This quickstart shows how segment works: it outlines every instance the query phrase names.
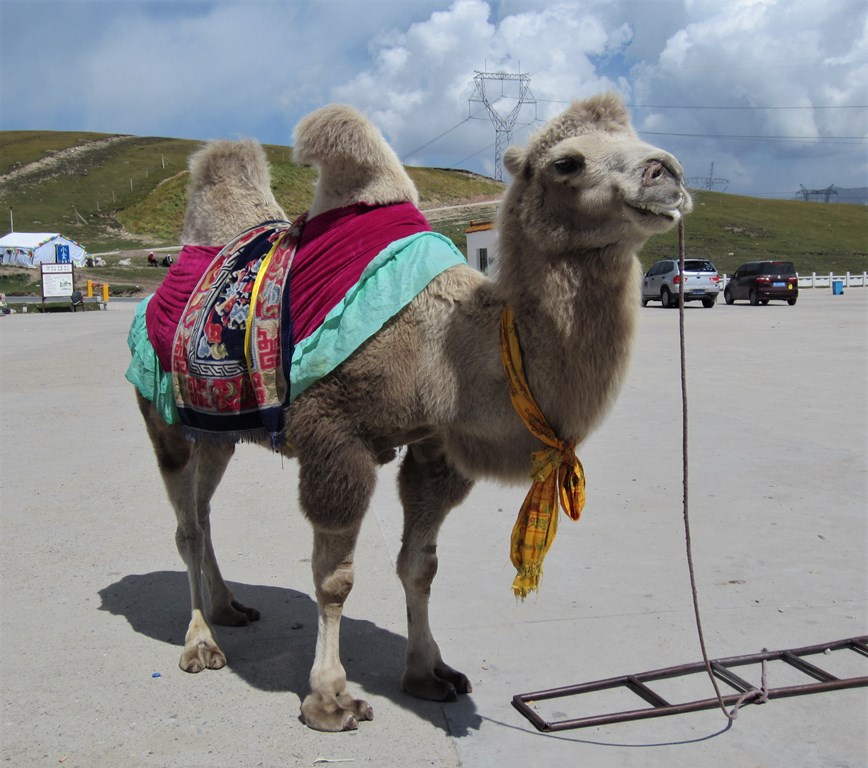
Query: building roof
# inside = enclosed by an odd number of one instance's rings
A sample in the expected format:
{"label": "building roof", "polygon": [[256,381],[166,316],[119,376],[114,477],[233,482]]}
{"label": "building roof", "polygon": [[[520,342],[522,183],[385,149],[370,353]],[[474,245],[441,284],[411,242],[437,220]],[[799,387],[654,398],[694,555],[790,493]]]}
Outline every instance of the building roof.
{"label": "building roof", "polygon": [[57,237],[63,237],[58,233],[36,233],[12,232],[0,238],[0,247],[26,249],[33,249]]}
{"label": "building roof", "polygon": [[475,232],[488,231],[494,228],[495,224],[493,221],[481,222],[475,222],[471,221],[465,231],[466,234]]}

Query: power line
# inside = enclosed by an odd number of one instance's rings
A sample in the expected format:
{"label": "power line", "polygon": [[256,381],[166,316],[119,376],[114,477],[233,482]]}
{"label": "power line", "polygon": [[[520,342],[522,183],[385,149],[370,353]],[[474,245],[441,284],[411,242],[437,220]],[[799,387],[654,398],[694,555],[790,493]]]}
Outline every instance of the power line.
{"label": "power line", "polygon": [[667,136],[698,138],[729,139],[793,142],[800,141],[838,141],[850,143],[864,143],[868,138],[857,136],[788,136],[752,135],[706,134],[684,133],[650,131],[638,130],[638,133],[646,135]]}
{"label": "power line", "polygon": [[632,109],[662,109],[685,110],[827,110],[850,109],[868,109],[868,105],[829,105],[807,106],[748,106],[744,105],[720,106],[702,106],[696,105],[692,106],[662,105],[628,105]]}
{"label": "power line", "polygon": [[[683,138],[716,139],[729,139],[743,141],[778,142],[826,142],[844,144],[863,145],[868,139],[860,136],[799,136],[711,134],[655,131],[646,131],[638,130],[639,134],[653,136],[665,136]],[[769,106],[763,107],[729,106],[630,105],[630,108],[688,110],[795,110],[818,109],[828,110],[843,109],[868,109],[868,106],[857,105],[821,106],[807,107]],[[437,141],[473,119],[487,119],[480,116],[485,109],[481,109],[404,155],[409,157],[425,149]],[[455,163],[452,167],[458,167],[477,156],[491,149],[495,145],[489,144]],[[544,123],[542,119],[537,118],[532,123],[513,123],[519,130]],[[537,99],[535,101],[568,104],[572,102],[566,100],[544,99]]]}
{"label": "power line", "polygon": [[[411,156],[426,148],[444,136],[450,133],[477,115],[469,115],[468,117],[458,123],[422,145],[409,152],[405,153],[405,156]],[[478,116],[479,112],[476,113]]]}
{"label": "power line", "polygon": [[[840,105],[790,106],[761,106],[733,105],[729,106],[721,105],[650,105],[628,104],[629,109],[661,109],[684,110],[811,110],[868,109],[868,105]],[[562,104],[571,104],[571,100],[563,100],[538,98],[537,102],[542,102]]]}

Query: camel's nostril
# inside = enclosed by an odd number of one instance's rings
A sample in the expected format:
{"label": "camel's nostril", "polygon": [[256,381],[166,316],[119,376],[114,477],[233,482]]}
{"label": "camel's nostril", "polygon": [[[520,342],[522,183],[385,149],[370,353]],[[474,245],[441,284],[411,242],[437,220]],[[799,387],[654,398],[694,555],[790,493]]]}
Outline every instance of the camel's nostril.
{"label": "camel's nostril", "polygon": [[646,185],[652,183],[662,175],[665,175],[667,171],[664,165],[660,161],[654,160],[650,160],[646,166],[643,175],[643,181]]}

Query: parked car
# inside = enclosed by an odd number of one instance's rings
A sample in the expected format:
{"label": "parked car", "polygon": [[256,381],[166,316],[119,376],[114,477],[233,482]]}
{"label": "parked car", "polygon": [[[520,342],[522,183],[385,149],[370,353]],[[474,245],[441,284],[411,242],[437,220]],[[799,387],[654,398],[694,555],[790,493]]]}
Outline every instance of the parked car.
{"label": "parked car", "polygon": [[684,280],[684,302],[700,300],[705,308],[714,307],[719,291],[719,275],[713,263],[707,259],[689,258],[684,260],[684,274],[680,274],[679,259],[666,259],[656,262],[643,276],[641,292],[641,302],[644,307],[650,301],[661,301],[663,307],[674,307],[678,306],[679,285]]}
{"label": "parked car", "polygon": [[729,280],[724,291],[724,299],[728,305],[737,300],[748,300],[751,305],[768,304],[769,300],[784,300],[791,306],[796,304],[798,296],[798,279],[794,264],[788,261],[760,261],[745,263],[739,267]]}

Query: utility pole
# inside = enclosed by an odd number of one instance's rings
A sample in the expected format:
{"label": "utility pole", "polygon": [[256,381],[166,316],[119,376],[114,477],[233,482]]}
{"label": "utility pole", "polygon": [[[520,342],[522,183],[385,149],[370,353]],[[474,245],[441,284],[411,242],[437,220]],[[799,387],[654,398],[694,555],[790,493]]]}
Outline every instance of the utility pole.
{"label": "utility pole", "polygon": [[[476,71],[474,78],[475,88],[469,102],[481,102],[486,108],[496,131],[494,179],[503,181],[502,157],[512,140],[512,130],[522,106],[526,104],[537,104],[530,88],[530,76],[526,74],[519,74],[500,72],[486,72]],[[505,114],[501,114],[495,107],[502,99],[514,99],[515,103],[511,110]],[[513,84],[508,94],[506,83]],[[499,93],[497,86],[499,82]]]}

